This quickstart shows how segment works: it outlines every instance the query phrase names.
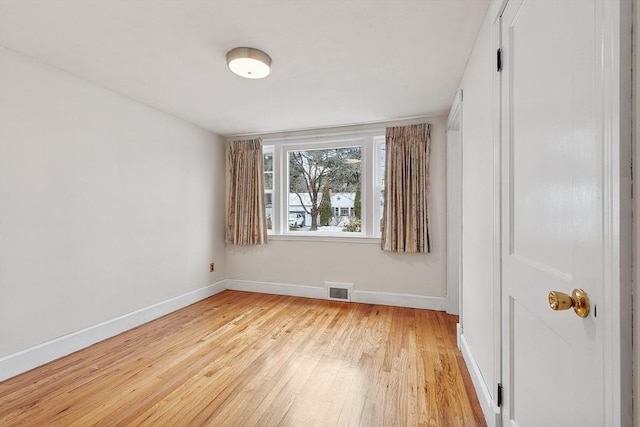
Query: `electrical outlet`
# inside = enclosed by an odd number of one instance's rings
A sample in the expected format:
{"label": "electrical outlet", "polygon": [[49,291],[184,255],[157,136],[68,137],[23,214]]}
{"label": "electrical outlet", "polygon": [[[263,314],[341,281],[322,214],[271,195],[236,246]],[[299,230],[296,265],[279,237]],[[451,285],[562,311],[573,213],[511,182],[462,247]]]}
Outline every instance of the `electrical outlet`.
{"label": "electrical outlet", "polygon": [[214,263],[210,263],[210,272],[214,272],[215,268],[215,267]]}

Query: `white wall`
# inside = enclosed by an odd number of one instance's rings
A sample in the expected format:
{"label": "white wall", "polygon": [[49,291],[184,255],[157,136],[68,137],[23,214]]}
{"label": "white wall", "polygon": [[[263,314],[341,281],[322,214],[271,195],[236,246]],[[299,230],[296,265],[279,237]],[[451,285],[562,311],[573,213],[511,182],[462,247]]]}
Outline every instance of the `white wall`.
{"label": "white wall", "polygon": [[494,232],[494,168],[499,166],[494,163],[494,147],[493,82],[495,70],[495,52],[493,48],[492,14],[490,9],[479,33],[475,46],[468,62],[460,87],[463,91],[462,122],[463,147],[462,210],[462,304],[463,334],[493,400],[496,388],[495,379],[494,326],[494,316],[499,309],[494,298],[494,267],[497,261],[493,254]]}
{"label": "white wall", "polygon": [[[3,48],[0,52],[0,312],[0,356],[10,354],[49,340],[117,317],[225,279],[224,212],[224,142],[218,136],[97,86]],[[209,274],[210,261],[217,261],[218,271]]]}
{"label": "white wall", "polygon": [[432,124],[432,148],[430,164],[433,250],[431,254],[391,254],[381,251],[379,244],[355,243],[345,243],[271,240],[267,245],[260,247],[229,247],[227,254],[227,277],[233,279],[308,286],[324,288],[324,281],[333,281],[354,283],[356,291],[382,292],[443,298],[446,294],[446,257],[445,140],[446,118],[438,117],[425,120]]}

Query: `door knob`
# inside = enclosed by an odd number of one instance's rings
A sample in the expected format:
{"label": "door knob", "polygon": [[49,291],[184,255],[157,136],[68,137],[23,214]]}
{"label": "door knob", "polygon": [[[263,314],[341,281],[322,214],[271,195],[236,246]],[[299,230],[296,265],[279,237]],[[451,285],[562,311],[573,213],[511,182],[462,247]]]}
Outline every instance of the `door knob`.
{"label": "door knob", "polygon": [[558,291],[551,291],[548,296],[549,305],[554,311],[565,310],[573,307],[574,311],[578,316],[583,318],[588,316],[590,308],[589,299],[587,293],[583,290],[579,288],[573,289],[572,296]]}

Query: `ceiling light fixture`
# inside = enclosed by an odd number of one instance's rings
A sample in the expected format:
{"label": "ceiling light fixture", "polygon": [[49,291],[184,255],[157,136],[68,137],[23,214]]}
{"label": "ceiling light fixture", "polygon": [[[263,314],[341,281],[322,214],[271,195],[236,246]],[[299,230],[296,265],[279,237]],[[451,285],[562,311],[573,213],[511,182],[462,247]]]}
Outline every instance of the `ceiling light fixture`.
{"label": "ceiling light fixture", "polygon": [[231,71],[241,77],[252,79],[258,79],[263,78],[269,75],[271,70],[271,59],[269,55],[257,49],[246,47],[237,47],[228,52],[226,56],[228,66]]}

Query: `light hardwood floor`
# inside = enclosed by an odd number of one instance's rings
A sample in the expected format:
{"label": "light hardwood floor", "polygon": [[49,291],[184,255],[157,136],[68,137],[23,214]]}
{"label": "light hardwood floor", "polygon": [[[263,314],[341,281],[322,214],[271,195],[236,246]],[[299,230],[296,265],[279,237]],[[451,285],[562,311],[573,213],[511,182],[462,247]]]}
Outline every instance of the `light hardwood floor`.
{"label": "light hardwood floor", "polygon": [[456,317],[441,312],[364,304],[346,303],[281,296],[226,291],[205,300],[19,376],[0,383],[0,425],[5,426],[306,426],[484,426],[483,417],[466,368],[455,343]]}

